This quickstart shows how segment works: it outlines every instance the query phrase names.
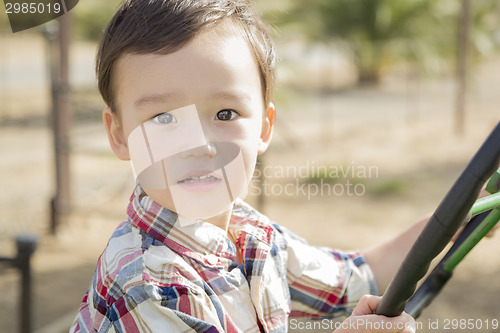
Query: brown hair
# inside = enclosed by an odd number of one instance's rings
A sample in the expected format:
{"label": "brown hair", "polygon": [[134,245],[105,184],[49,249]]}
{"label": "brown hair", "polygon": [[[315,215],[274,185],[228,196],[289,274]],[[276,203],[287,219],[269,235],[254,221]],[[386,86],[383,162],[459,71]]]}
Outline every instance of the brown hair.
{"label": "brown hair", "polygon": [[105,102],[112,110],[116,110],[115,92],[113,82],[115,65],[120,56],[127,54],[146,54],[150,53],[167,54],[177,51],[196,36],[204,28],[215,25],[229,17],[243,31],[242,35],[249,43],[259,66],[263,88],[264,101],[268,104],[272,99],[272,94],[275,74],[276,56],[275,49],[266,26],[259,16],[252,7],[249,0],[127,0],[122,4],[106,27],[99,45],[96,62],[96,70],[99,90]]}

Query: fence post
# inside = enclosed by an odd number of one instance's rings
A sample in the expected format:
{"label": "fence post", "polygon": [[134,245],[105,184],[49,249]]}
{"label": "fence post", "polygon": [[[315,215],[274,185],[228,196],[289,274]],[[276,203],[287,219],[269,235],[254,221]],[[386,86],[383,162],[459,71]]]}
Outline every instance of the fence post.
{"label": "fence post", "polygon": [[21,278],[20,320],[20,333],[32,333],[32,287],[31,264],[31,258],[36,249],[37,241],[36,237],[32,235],[21,235],[16,238],[17,252],[16,265],[21,274]]}

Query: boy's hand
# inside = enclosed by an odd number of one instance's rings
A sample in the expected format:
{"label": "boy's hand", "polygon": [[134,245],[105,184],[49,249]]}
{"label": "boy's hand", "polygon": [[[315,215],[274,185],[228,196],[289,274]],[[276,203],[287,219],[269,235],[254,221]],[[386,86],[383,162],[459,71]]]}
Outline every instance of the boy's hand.
{"label": "boy's hand", "polygon": [[415,333],[415,321],[409,314],[403,313],[396,317],[387,317],[375,314],[375,311],[379,304],[382,298],[377,296],[365,295],[361,299],[353,311],[352,315],[343,322],[342,323],[339,329],[335,330],[334,333],[383,333]]}

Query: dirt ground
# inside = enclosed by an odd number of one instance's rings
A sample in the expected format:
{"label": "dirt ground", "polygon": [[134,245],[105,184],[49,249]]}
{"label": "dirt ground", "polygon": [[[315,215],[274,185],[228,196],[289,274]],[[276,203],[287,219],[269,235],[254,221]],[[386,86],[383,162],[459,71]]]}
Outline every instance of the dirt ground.
{"label": "dirt ground", "polygon": [[[465,136],[453,135],[453,81],[444,78],[417,83],[403,83],[400,78],[388,79],[379,89],[367,88],[319,94],[304,91],[285,94],[278,89],[278,120],[273,142],[263,161],[262,169],[266,176],[264,182],[252,184],[248,200],[259,207],[274,220],[301,235],[313,244],[346,249],[364,249],[395,235],[434,209],[486,136],[499,120],[500,61],[491,60],[478,67],[470,95]],[[75,122],[72,134],[72,194],[73,210],[55,236],[48,235],[48,202],[53,192],[52,141],[50,130],[46,124],[19,123],[0,127],[0,256],[13,256],[15,252],[12,240],[15,235],[26,232],[39,236],[39,245],[33,260],[34,276],[33,308],[35,332],[66,332],[92,276],[95,263],[113,229],[124,219],[126,206],[133,187],[133,180],[129,164],[116,159],[109,150],[103,128],[97,121]],[[481,328],[450,331],[495,332],[500,330],[491,328],[492,320],[500,320],[500,262],[498,237],[480,244],[457,269],[453,278],[439,297],[418,320],[421,326],[420,332],[447,332],[446,323],[454,320],[473,319]],[[15,332],[17,328],[19,278],[16,271],[0,266],[0,332]],[[307,181],[324,166],[337,170],[337,180],[321,187]],[[259,191],[267,194],[261,203],[256,196]],[[291,332],[316,332],[312,330],[291,329]]]}

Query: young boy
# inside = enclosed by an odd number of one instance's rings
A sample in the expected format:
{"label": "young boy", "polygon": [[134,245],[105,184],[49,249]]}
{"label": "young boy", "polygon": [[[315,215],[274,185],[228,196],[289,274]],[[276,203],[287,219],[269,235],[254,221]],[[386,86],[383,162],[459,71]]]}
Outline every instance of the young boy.
{"label": "young boy", "polygon": [[264,25],[246,0],[128,0],[119,9],[104,32],[97,57],[97,72],[100,91],[107,105],[103,117],[111,148],[120,159],[131,160],[137,185],[127,210],[128,219],[116,229],[98,262],[94,277],[70,332],[286,332],[288,317],[316,318],[342,314],[360,302],[337,332],[382,332],[413,332],[413,319],[406,314],[393,318],[373,315],[381,298],[363,295],[377,293],[377,287],[384,289],[422,226],[422,222],[392,241],[366,252],[364,256],[357,252],[346,253],[312,246],[250,207],[241,200],[252,177],[257,156],[265,151],[271,140],[275,117],[272,94],[276,56],[273,45]]}

